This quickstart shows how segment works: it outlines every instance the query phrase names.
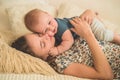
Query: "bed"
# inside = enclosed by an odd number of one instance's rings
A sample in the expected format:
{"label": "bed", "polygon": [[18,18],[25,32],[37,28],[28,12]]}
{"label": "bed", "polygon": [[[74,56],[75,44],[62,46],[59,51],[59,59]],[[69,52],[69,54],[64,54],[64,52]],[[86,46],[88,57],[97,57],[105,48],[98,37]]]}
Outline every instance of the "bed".
{"label": "bed", "polygon": [[[8,0],[1,0],[0,3],[0,80],[90,80],[92,79],[81,78],[65,75],[60,74],[53,70],[53,68],[49,66],[46,62],[40,59],[33,57],[15,49],[11,47],[10,46],[12,42],[19,37],[27,33],[29,33],[31,32],[27,30],[23,22],[23,18],[26,13],[31,10],[35,8],[41,9],[51,14],[52,16],[61,18],[65,17],[79,16],[86,8],[87,10],[88,6],[88,5],[92,5],[94,3],[90,3],[86,1],[88,0],[81,1],[83,0],[69,0],[69,2],[68,4],[68,0],[63,0],[59,1],[53,0],[21,0],[15,1],[17,0],[11,0],[11,2]],[[103,11],[105,10],[100,9],[101,14],[102,12],[101,16],[103,16],[103,20],[107,27],[108,28],[112,30],[120,33],[120,27],[119,28],[118,25],[120,26],[120,23],[118,23],[118,21],[120,18],[117,14],[115,17],[108,17],[112,15],[112,14],[108,16],[108,14],[106,17],[106,12]],[[92,6],[97,6],[97,8],[91,7],[88,8],[95,10],[99,11],[98,10],[99,7],[96,5],[95,4]],[[84,3],[86,5],[80,5],[80,3]],[[98,2],[103,2],[100,0],[98,0]],[[96,2],[95,2],[95,3],[99,4]],[[79,3],[77,2],[80,1]],[[111,0],[111,2],[110,5],[112,2]],[[115,3],[117,3],[116,1]],[[119,10],[118,12],[120,12]],[[117,20],[116,18],[117,16]],[[116,14],[116,11],[115,12]],[[103,12],[105,13],[102,13]],[[112,27],[109,27],[110,26]]]}

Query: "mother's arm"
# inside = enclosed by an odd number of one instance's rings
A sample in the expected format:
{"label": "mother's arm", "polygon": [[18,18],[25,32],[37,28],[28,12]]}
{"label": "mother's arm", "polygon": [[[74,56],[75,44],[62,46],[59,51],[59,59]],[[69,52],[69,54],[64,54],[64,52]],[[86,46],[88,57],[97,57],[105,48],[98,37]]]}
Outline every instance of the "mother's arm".
{"label": "mother's arm", "polygon": [[110,66],[104,54],[97,41],[89,26],[86,22],[81,20],[80,18],[77,18],[70,21],[73,25],[74,27],[74,29],[71,29],[79,35],[83,37],[85,39],[86,39],[87,42],[91,52],[93,59],[94,63],[94,67],[90,67],[83,64],[73,63],[67,67],[64,71],[64,74],[69,75],[71,75],[79,77],[87,78],[100,79],[111,79],[113,78],[113,74]]}

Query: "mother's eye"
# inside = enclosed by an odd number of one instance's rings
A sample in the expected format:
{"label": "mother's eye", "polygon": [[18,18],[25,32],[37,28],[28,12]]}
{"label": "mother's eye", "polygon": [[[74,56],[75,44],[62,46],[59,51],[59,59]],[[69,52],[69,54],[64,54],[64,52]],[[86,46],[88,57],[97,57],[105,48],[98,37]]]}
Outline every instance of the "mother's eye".
{"label": "mother's eye", "polygon": [[51,21],[49,21],[48,23],[50,26],[51,22]]}
{"label": "mother's eye", "polygon": [[44,35],[43,34],[38,33],[39,38],[40,37]]}
{"label": "mother's eye", "polygon": [[44,48],[45,47],[45,43],[41,41],[40,44],[41,48]]}

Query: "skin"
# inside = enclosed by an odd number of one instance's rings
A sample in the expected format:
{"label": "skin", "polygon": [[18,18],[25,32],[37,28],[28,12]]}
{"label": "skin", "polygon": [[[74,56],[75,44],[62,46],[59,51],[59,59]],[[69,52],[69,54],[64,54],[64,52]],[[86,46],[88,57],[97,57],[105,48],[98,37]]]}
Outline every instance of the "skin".
{"label": "skin", "polygon": [[[77,34],[84,38],[88,44],[89,47],[93,58],[94,63],[94,67],[90,67],[83,64],[77,63],[71,63],[65,70],[64,68],[64,73],[62,74],[74,76],[82,78],[100,79],[112,80],[113,79],[113,75],[112,70],[105,56],[96,39],[93,33],[92,32],[90,27],[89,24],[79,18],[76,18],[70,21],[75,27],[71,29]],[[36,34],[29,34],[25,36],[26,39],[30,48],[36,56],[41,58],[42,56],[42,59],[46,60],[46,59],[49,55],[49,49],[50,49],[55,46],[54,45],[55,41],[54,42],[54,37],[50,37],[47,35],[41,35],[43,36]],[[104,64],[104,68],[103,66]],[[43,45],[44,44],[46,45]],[[43,52],[45,53],[42,53]]]}
{"label": "skin", "polygon": [[[94,62],[94,67],[89,67],[83,64],[73,63],[68,66],[64,71],[64,74],[69,75],[73,75],[73,76],[86,78],[101,79],[112,80],[113,76],[112,70],[103,52],[99,46],[99,45],[96,39],[89,26],[87,23],[79,18],[77,18],[75,19],[70,21],[71,23],[72,24],[73,24],[75,28],[73,29],[72,30],[77,33],[77,34],[81,36],[85,39],[86,39],[86,43],[87,42],[89,47],[91,51]],[[104,64],[104,68],[103,66]]]}
{"label": "skin", "polygon": [[[58,26],[58,25],[55,19],[50,15],[46,12],[42,11],[41,11],[36,14],[38,17],[38,23],[37,25],[33,27],[29,27],[30,30],[34,32],[41,33],[44,35],[44,34],[48,34],[48,36],[52,37],[56,34]],[[74,42],[74,40],[70,31],[71,30],[66,30],[62,36],[62,41],[60,45],[52,47],[49,52],[50,55],[53,56],[53,57],[62,53],[70,48]],[[81,20],[85,21],[90,25],[95,17],[97,17],[94,11],[87,9],[89,10],[87,10],[81,15],[80,16]],[[114,37],[112,42],[114,42],[120,44],[120,36],[118,34],[114,34]]]}
{"label": "skin", "polygon": [[[46,12],[42,11],[38,11],[36,15],[37,15],[38,20],[38,24],[36,24],[36,25],[32,27],[29,27],[27,28],[34,32],[41,33],[44,35],[44,34],[48,34],[50,36],[54,36],[55,35],[57,31],[58,25],[55,19],[50,15]],[[52,48],[49,53],[50,53],[51,56],[55,56],[60,54],[67,50],[71,47],[74,42],[73,36],[72,35],[70,31],[71,30],[66,30],[63,34],[61,38],[62,38],[62,40],[61,44],[57,46]],[[86,21],[90,24],[91,24],[93,19],[95,16],[94,12],[92,11],[87,10],[79,17]]]}
{"label": "skin", "polygon": [[47,33],[49,36],[54,36],[57,31],[57,29],[58,25],[55,19],[50,15],[46,12],[40,11],[35,15],[38,15],[38,21],[39,23],[35,25],[37,26],[31,27],[28,28],[32,28],[30,29],[34,32],[45,34]]}
{"label": "skin", "polygon": [[[81,15],[80,16],[81,19],[84,20],[90,25],[95,17],[101,21],[102,22],[101,18],[99,17],[97,12],[94,13],[94,11],[87,9],[89,10],[87,10]],[[120,34],[114,33],[113,41],[110,41],[117,44],[120,44]],[[95,16],[95,14],[96,14],[96,15]]]}
{"label": "skin", "polygon": [[[47,13],[43,11],[40,11],[36,14],[38,18],[38,22],[40,23],[36,24],[36,26],[30,27],[27,28],[34,32],[40,33],[44,35],[44,34],[48,34],[48,36],[52,37],[56,34],[58,26],[57,22],[56,21],[52,16]],[[70,31],[71,30],[66,30],[62,36],[62,40],[61,44],[57,46],[52,48],[52,50],[51,48],[49,53],[51,54],[51,56],[55,57],[54,56],[58,55],[63,52],[69,49],[72,45],[74,41],[74,40]]]}
{"label": "skin", "polygon": [[34,54],[33,55],[37,57],[42,58],[44,60],[46,60],[49,55],[50,55],[49,52],[52,47],[54,47],[55,40],[54,37],[50,37],[46,34],[47,35],[42,36],[39,34],[35,34],[31,33],[26,35],[25,34],[25,38],[30,49]]}

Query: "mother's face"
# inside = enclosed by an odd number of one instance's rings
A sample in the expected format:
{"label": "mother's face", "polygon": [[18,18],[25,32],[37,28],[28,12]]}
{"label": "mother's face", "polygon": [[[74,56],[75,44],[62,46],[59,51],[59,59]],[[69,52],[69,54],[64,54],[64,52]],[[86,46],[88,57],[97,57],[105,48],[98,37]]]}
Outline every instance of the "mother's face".
{"label": "mother's face", "polygon": [[54,47],[55,40],[54,37],[50,37],[46,34],[41,36],[40,34],[29,34],[25,36],[27,43],[29,47],[35,56],[43,59],[46,60],[49,55],[49,50],[53,47]]}

